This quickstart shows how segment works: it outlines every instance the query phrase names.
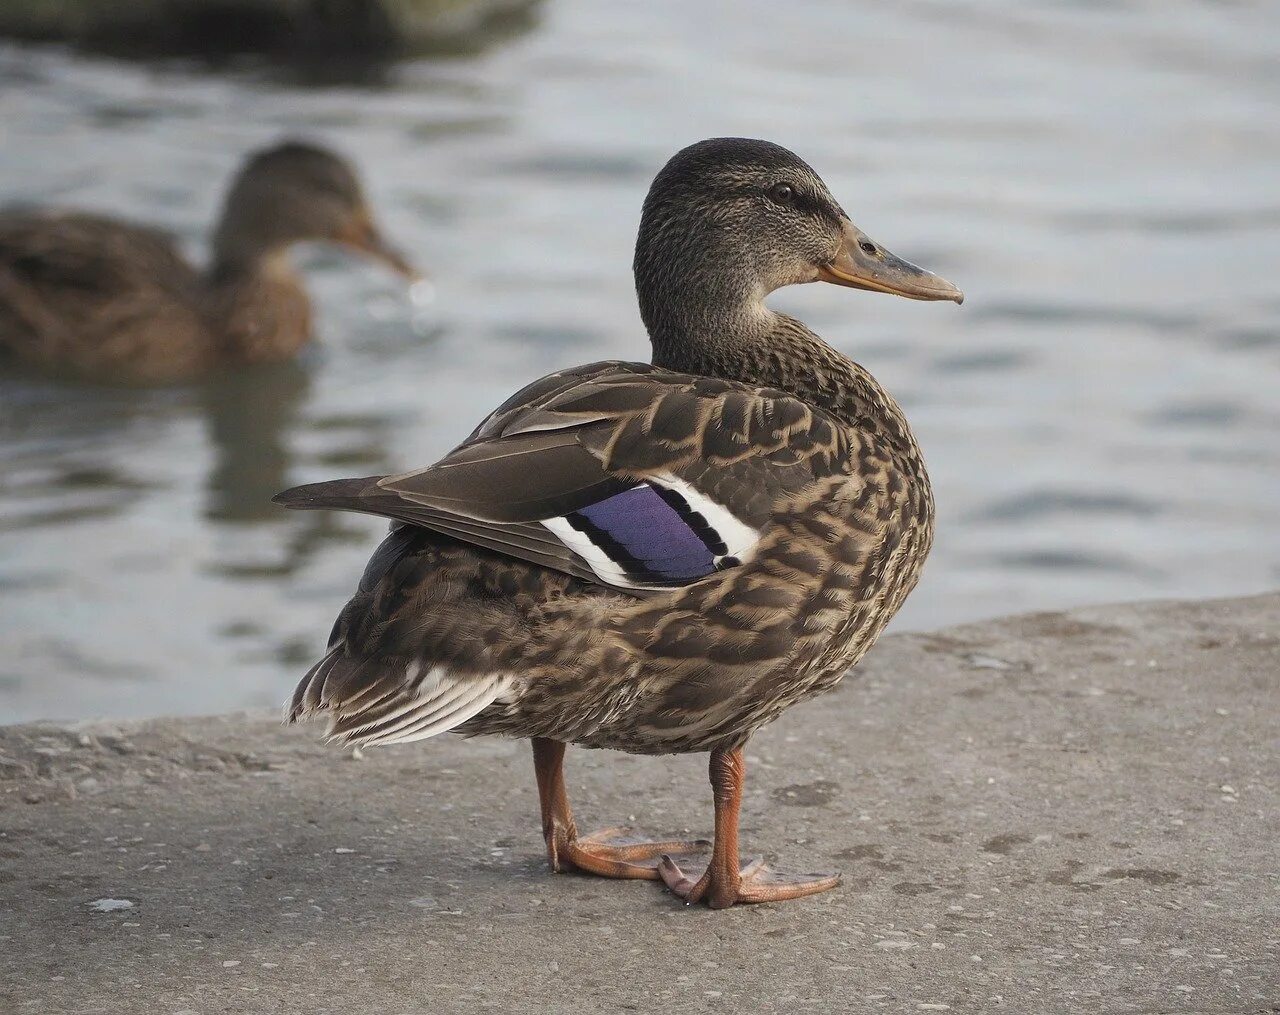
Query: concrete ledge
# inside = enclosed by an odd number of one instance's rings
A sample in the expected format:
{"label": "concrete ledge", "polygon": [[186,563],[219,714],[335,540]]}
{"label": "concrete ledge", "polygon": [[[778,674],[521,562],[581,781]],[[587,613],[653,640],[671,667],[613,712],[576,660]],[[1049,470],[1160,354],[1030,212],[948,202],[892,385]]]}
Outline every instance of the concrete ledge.
{"label": "concrete ledge", "polygon": [[[743,842],[806,867],[844,869],[844,887],[810,900],[717,913],[682,907],[656,886],[547,874],[525,744],[447,739],[352,759],[259,716],[0,727],[0,1011],[17,1013],[446,1012],[954,1011],[959,1012],[1280,1012],[1280,594],[1226,601],[1090,608],[886,639],[835,694],[794,710],[752,743]],[[574,750],[568,772],[582,825],[632,822],[649,833],[708,832],[711,815],[702,756],[655,760]]]}

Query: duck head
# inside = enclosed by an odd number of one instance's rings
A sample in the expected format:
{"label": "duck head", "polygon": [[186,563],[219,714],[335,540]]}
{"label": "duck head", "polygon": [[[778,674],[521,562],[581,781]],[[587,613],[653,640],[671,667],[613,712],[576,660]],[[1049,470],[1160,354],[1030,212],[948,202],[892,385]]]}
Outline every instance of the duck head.
{"label": "duck head", "polygon": [[216,262],[223,267],[246,265],[277,254],[296,243],[312,241],[329,242],[370,257],[410,280],[420,279],[420,273],[383,236],[367,202],[359,179],[350,163],[326,148],[292,140],[250,155],[230,186],[214,241]]}
{"label": "duck head", "polygon": [[634,263],[641,312],[652,335],[673,328],[689,333],[703,326],[724,326],[763,311],[763,297],[783,286],[820,281],[920,300],[963,301],[963,293],[952,283],[892,253],[857,228],[814,170],[789,150],[770,142],[740,138],[719,138],[699,142],[678,152],[656,176],[644,204]]}

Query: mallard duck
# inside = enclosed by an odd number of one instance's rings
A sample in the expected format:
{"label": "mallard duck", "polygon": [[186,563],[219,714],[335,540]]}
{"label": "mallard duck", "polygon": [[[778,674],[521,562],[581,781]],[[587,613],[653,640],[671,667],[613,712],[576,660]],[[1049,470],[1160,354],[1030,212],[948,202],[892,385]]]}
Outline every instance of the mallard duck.
{"label": "mallard duck", "polygon": [[[677,897],[715,907],[795,898],[832,888],[838,876],[791,873],[739,862],[738,815],[745,775],[743,748],[752,734],[792,705],[832,688],[870,646],[916,583],[932,540],[934,503],[921,452],[900,406],[872,376],[797,320],[767,308],[764,297],[783,286],[817,281],[925,300],[963,301],[956,286],[888,252],[855,227],[818,175],[792,152],[766,141],[728,138],[703,141],[677,153],[658,174],[645,200],[634,260],[636,286],[653,362],[599,362],[558,372],[531,383],[493,411],[458,448],[432,466],[398,474],[297,486],[275,498],[290,508],[344,508],[395,520],[334,627],[327,653],[302,679],[287,708],[287,721],[327,715],[329,738],[359,746],[412,742],[447,731],[530,738],[550,867],[618,878],[661,879]],[[562,766],[566,744],[652,755],[709,751],[715,841],[639,841],[619,829],[580,836],[568,800]]]}
{"label": "mallard duck", "polygon": [[0,212],[0,348],[42,368],[135,383],[161,383],[192,379],[219,366],[280,360],[290,357],[310,340],[310,306],[301,281],[288,262],[289,247],[302,241],[326,241],[360,251],[412,279],[416,271],[380,236],[353,167],[331,150],[291,141],[251,155],[231,185],[214,235],[211,267],[201,274],[182,257],[171,237],[160,231],[91,214],[40,210]]}

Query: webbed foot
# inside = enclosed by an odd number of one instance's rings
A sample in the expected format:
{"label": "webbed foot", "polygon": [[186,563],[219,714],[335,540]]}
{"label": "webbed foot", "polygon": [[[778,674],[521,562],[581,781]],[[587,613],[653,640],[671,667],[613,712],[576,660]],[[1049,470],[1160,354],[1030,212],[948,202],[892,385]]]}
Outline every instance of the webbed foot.
{"label": "webbed foot", "polygon": [[563,827],[557,827],[547,838],[548,856],[552,869],[558,872],[573,869],[603,877],[660,880],[659,865],[665,856],[674,854],[689,862],[697,862],[698,855],[708,853],[712,844],[706,840],[683,840],[649,841],[631,834],[624,828],[609,828],[581,837],[569,835]]}
{"label": "webbed foot", "polygon": [[687,874],[672,856],[662,856],[658,866],[658,872],[671,892],[690,904],[705,901],[712,909],[723,909],[739,903],[775,902],[799,898],[832,889],[841,882],[838,874],[800,874],[774,870],[758,859],[740,870],[718,868],[713,860],[696,879]]}

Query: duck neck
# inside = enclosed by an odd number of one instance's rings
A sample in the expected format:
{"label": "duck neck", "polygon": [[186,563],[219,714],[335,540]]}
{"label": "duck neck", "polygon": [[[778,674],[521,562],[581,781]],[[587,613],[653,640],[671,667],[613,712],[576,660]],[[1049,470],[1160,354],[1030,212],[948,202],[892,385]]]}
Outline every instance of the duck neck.
{"label": "duck neck", "polygon": [[241,362],[271,362],[290,358],[312,338],[310,304],[301,280],[290,264],[285,247],[263,253],[227,252],[215,248],[215,259],[208,273],[208,311],[211,323],[230,357]]}
{"label": "duck neck", "polygon": [[703,293],[696,307],[678,297],[641,299],[641,313],[651,337],[654,364],[671,370],[738,381],[755,386],[777,388],[827,412],[852,428],[876,434],[907,470],[923,478],[925,474],[921,452],[900,405],[866,369],[827,344],[800,321],[769,309],[759,295],[724,304],[721,312],[713,312]]}

